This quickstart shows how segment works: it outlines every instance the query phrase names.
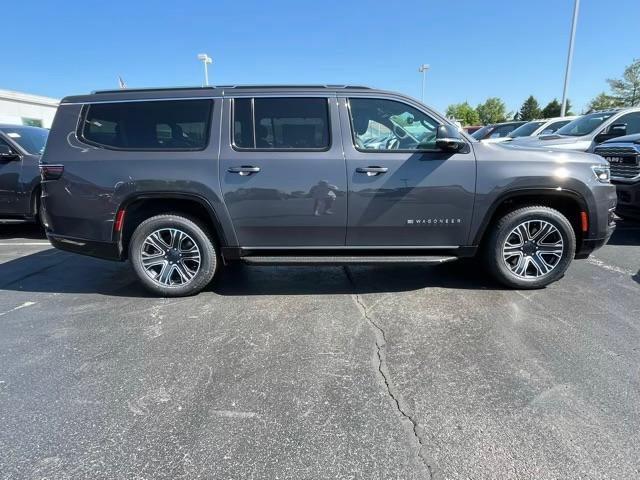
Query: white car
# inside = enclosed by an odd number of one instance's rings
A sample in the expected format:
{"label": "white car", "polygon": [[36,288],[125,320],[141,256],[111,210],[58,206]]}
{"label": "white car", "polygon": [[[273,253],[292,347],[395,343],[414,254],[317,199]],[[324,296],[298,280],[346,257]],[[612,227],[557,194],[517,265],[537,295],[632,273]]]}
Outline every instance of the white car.
{"label": "white car", "polygon": [[558,117],[547,119],[543,119],[530,121],[513,130],[505,137],[489,139],[485,140],[485,141],[493,143],[498,143],[507,141],[511,141],[515,139],[530,137],[536,137],[540,135],[546,135],[554,133],[557,130],[579,117],[577,116],[567,116],[563,117]]}

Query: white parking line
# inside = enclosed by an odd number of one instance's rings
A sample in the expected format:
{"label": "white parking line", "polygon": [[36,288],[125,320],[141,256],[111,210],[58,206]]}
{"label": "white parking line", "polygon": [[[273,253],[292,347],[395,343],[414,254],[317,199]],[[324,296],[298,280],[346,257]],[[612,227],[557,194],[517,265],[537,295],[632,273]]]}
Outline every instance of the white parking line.
{"label": "white parking line", "polygon": [[587,259],[587,263],[597,266],[606,270],[626,275],[634,276],[637,273],[618,267],[619,266],[610,265],[597,258],[593,256],[591,256]]}
{"label": "white parking line", "polygon": [[0,316],[3,316],[10,313],[24,308],[29,307],[36,304],[36,302],[34,302],[28,301],[10,310],[0,313]]}

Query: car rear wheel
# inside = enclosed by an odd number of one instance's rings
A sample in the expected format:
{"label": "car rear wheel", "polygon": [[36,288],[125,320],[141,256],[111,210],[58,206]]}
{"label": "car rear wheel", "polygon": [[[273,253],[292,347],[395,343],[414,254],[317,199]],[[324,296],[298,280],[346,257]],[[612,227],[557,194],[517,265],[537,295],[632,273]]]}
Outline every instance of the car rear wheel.
{"label": "car rear wheel", "polygon": [[563,277],[575,254],[576,244],[575,232],[568,219],[557,210],[541,206],[530,206],[513,211],[500,218],[491,231],[485,251],[485,260],[488,269],[499,282],[510,287],[524,289],[541,288]]}
{"label": "car rear wheel", "polygon": [[144,286],[155,294],[167,297],[176,297],[196,294],[204,288],[212,279],[216,272],[218,262],[215,247],[204,227],[196,221],[177,215],[166,214],[150,218],[141,223],[134,231],[129,246],[129,257],[134,271]]}

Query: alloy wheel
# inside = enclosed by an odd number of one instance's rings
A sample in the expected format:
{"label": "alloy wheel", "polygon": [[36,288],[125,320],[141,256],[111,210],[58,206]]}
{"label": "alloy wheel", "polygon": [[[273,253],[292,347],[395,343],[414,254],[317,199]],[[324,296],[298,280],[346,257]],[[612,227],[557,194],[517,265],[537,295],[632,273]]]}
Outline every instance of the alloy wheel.
{"label": "alloy wheel", "polygon": [[529,220],[521,223],[511,230],[507,236],[503,245],[503,259],[508,269],[517,277],[529,279],[542,277],[547,275],[557,267],[564,253],[564,242],[560,231],[552,223],[542,220]]}
{"label": "alloy wheel", "polygon": [[172,287],[183,286],[191,282],[199,271],[201,263],[201,253],[198,246],[191,236],[181,230],[174,228],[163,228],[152,232],[143,242],[140,253],[142,266],[149,277],[159,285]]}

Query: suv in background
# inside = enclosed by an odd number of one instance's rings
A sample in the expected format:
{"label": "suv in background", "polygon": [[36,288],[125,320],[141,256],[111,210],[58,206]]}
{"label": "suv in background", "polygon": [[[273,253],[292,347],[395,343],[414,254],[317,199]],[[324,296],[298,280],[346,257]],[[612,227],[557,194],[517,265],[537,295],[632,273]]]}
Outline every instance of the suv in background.
{"label": "suv in background", "polygon": [[43,128],[27,126],[0,124],[0,223],[19,223],[27,221],[38,221],[40,214],[40,175],[38,164],[45,147],[49,131]]}
{"label": "suv in background", "polygon": [[616,212],[620,217],[640,220],[640,134],[634,134],[606,141],[595,147],[594,153],[602,156],[610,163],[611,179],[616,186],[618,198]]}
{"label": "suv in background", "polygon": [[522,139],[517,142],[518,145],[533,147],[592,152],[596,145],[611,139],[640,132],[640,107],[615,109],[587,114],[580,117],[557,130],[554,134]]}
{"label": "suv in background", "polygon": [[494,141],[498,139],[505,138],[515,129],[527,123],[523,121],[516,121],[512,122],[506,122],[488,125],[485,126],[476,131],[471,135],[477,140],[489,140]]}
{"label": "suv in background", "polygon": [[44,214],[48,239],[59,249],[115,260],[129,260],[141,283],[163,297],[194,294],[208,284],[222,265],[236,260],[251,264],[440,263],[480,254],[489,272],[505,285],[518,288],[540,288],[562,277],[573,258],[584,258],[607,241],[614,227],[615,188],[609,182],[608,163],[598,156],[576,152],[559,154],[538,149],[516,149],[474,141],[437,112],[407,96],[363,87],[307,86],[236,86],[182,89],[118,90],[64,98],[58,109],[41,166]]}

